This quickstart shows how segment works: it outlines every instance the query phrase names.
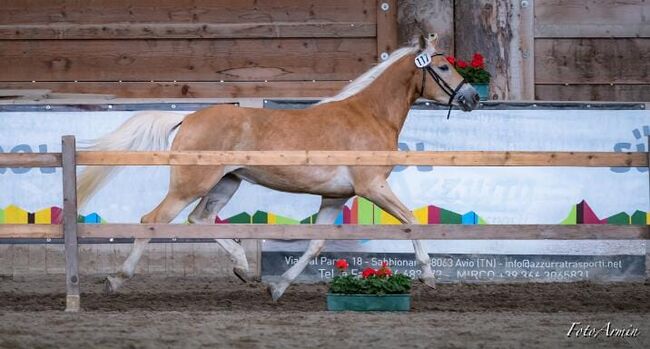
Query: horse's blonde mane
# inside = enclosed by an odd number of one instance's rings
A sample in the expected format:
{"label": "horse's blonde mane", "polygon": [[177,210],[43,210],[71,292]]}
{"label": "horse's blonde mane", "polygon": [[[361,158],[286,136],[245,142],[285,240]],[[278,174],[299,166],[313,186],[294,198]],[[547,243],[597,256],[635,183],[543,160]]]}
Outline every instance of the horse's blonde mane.
{"label": "horse's blonde mane", "polygon": [[418,51],[418,46],[408,46],[399,49],[390,54],[390,56],[383,62],[375,66],[345,86],[337,95],[323,99],[318,104],[322,104],[346,99],[358,93],[367,87],[389,67],[401,58],[407,55]]}

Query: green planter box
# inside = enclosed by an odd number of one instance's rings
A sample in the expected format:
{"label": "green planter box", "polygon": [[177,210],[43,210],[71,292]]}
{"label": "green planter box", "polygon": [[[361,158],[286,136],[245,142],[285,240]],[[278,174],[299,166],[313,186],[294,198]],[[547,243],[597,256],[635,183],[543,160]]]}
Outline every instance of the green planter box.
{"label": "green planter box", "polygon": [[410,294],[371,295],[367,294],[335,294],[327,293],[327,308],[331,311],[410,311]]}
{"label": "green planter box", "polygon": [[483,84],[473,83],[475,84],[471,84],[476,90],[478,92],[481,101],[488,100],[489,98],[489,84]]}

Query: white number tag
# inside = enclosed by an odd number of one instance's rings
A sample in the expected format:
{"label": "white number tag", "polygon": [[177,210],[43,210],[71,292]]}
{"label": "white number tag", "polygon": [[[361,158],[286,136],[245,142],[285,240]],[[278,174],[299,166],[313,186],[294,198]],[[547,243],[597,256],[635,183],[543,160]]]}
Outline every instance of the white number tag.
{"label": "white number tag", "polygon": [[427,66],[431,63],[431,56],[426,52],[424,52],[415,57],[415,63],[418,68],[423,68]]}

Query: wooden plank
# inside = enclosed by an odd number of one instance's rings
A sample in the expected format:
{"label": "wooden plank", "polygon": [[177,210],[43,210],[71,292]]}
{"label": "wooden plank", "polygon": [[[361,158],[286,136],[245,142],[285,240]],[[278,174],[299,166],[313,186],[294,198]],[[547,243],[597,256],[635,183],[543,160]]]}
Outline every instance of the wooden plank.
{"label": "wooden plank", "polygon": [[640,152],[514,152],[490,151],[447,151],[443,152],[423,151],[400,152],[396,151],[240,151],[134,152],[117,151],[92,152],[82,151],[77,153],[77,161],[79,165],[119,165],[123,166],[138,165],[214,165],[218,164],[233,165],[302,165],[359,165],[363,166],[392,165],[479,166],[551,166],[608,167],[613,166],[630,167],[647,166],[646,153]]}
{"label": "wooden plank", "polygon": [[0,276],[9,276],[13,275],[13,253],[14,245],[10,244],[0,244]]}
{"label": "wooden plank", "polygon": [[612,24],[608,25],[600,24],[537,24],[535,27],[535,37],[538,38],[650,38],[650,23],[647,24]]}
{"label": "wooden plank", "polygon": [[303,39],[227,40],[187,40],[173,39],[151,40],[10,40],[0,41],[0,81],[7,81],[164,81],[256,81],[273,80],[282,81],[305,80],[351,80],[365,72],[376,60],[376,41],[372,38],[334,38],[312,39]]}
{"label": "wooden plank", "polygon": [[391,52],[398,48],[397,15],[397,0],[377,0],[377,7],[376,11],[377,15],[376,27],[377,27],[376,37],[377,43],[377,57],[379,61],[385,60]]}
{"label": "wooden plank", "polygon": [[202,38],[206,39],[261,38],[328,38],[351,37],[376,37],[376,24],[369,22],[311,22],[307,23],[285,22],[275,22],[259,23],[118,23],[96,24],[71,24],[67,23],[49,24],[0,25],[0,40],[28,40],[99,39],[181,39]]}
{"label": "wooden plank", "polygon": [[27,244],[28,249],[29,261],[27,273],[31,274],[45,274],[47,269],[46,267],[47,253],[47,244]]}
{"label": "wooden plank", "polygon": [[145,22],[174,23],[238,23],[261,22],[310,22],[329,21],[352,22],[374,22],[376,18],[375,10],[376,4],[375,0],[267,0],[263,1],[247,0],[93,0],[91,7],[87,2],[75,0],[32,0],[28,1],[5,1],[0,8],[0,24],[65,23],[88,24],[128,22],[132,23]]}
{"label": "wooden plank", "polygon": [[641,24],[650,24],[650,19],[647,0],[604,1],[602,0],[536,0],[529,2],[534,3],[535,9],[536,25],[560,24],[564,25],[583,24],[598,26],[616,25],[633,26]]}
{"label": "wooden plank", "polygon": [[510,80],[511,90],[511,98],[521,100],[535,100],[535,67],[534,34],[535,20],[534,7],[531,2],[519,1],[513,2],[513,17],[519,20],[514,24],[519,28],[513,37],[518,38],[518,46],[519,52],[512,53],[512,60],[516,62],[516,66],[511,68],[511,76]]}
{"label": "wooden plank", "polygon": [[58,244],[48,243],[46,247],[46,274],[65,274],[65,258],[64,245]]}
{"label": "wooden plank", "polygon": [[40,239],[45,238],[63,238],[63,229],[61,225],[39,224],[0,224],[0,238],[36,238]]}
{"label": "wooden plank", "polygon": [[[640,152],[531,152],[509,151],[412,151],[408,152],[394,151],[194,151],[148,152],[126,151],[78,151],[77,156],[78,165],[98,166],[103,165],[136,166],[184,165],[214,165],[218,164],[233,165],[291,166],[300,165],[349,165],[353,166],[404,165],[469,166],[547,166],[608,167],[613,166],[630,167],[647,166],[646,153]],[[16,166],[23,161],[32,164],[43,155],[53,155],[57,153],[24,153],[19,161],[7,154],[0,154],[0,165]]]}
{"label": "wooden plank", "polygon": [[438,45],[437,49],[451,55],[454,54],[454,0],[431,0],[427,1],[415,0],[402,0],[397,3],[398,9],[398,42],[403,45],[411,44],[420,34],[435,33],[439,35]]}
{"label": "wooden plank", "polygon": [[76,172],[76,162],[75,158],[76,144],[74,136],[62,136],[63,202],[63,225],[65,250],[66,288],[67,292],[66,303],[66,311],[73,312],[80,311],[79,275],[78,268],[78,256],[79,254],[77,242],[77,215]]}
{"label": "wooden plank", "polygon": [[16,98],[25,97],[34,98],[45,97],[52,90],[42,89],[4,89],[0,88],[0,98]]}
{"label": "wooden plank", "polygon": [[633,85],[625,84],[620,84],[612,85],[608,84],[596,85],[560,85],[552,84],[544,85],[538,84],[535,86],[536,94],[536,99],[543,100],[553,100],[557,101],[561,100],[572,101],[616,101],[621,102],[625,101],[632,102],[639,102],[650,101],[650,84],[637,84]]}
{"label": "wooden plank", "polygon": [[650,60],[650,39],[536,39],[535,44],[535,73],[536,83],[551,84],[610,83],[636,83],[647,84],[650,79],[650,65],[646,63]]}
{"label": "wooden plank", "polygon": [[649,239],[647,226],[627,225],[459,225],[451,224],[429,225],[309,225],[267,225],[245,224],[194,225],[178,224],[79,224],[80,237],[158,238],[184,237],[189,238],[204,238],[279,239],[325,239],[329,240],[380,239],[404,240],[419,239],[432,239],[436,240],[459,239],[479,240],[494,239],[534,240],[541,239],[579,240],[588,239],[609,239],[614,240]]}
{"label": "wooden plank", "polygon": [[61,153],[0,153],[0,167],[61,167]]}
{"label": "wooden plank", "polygon": [[23,244],[15,244],[13,250],[13,261],[12,276],[22,276],[28,273],[29,267],[29,245]]}
{"label": "wooden plank", "polygon": [[46,87],[58,92],[73,93],[107,93],[126,98],[184,98],[188,97],[195,98],[215,98],[220,97],[227,98],[260,97],[270,98],[323,97],[335,95],[350,81],[344,81],[303,81],[281,82],[272,81],[266,82],[195,82],[189,81],[167,82],[77,82],[0,82],[0,88],[17,88]]}

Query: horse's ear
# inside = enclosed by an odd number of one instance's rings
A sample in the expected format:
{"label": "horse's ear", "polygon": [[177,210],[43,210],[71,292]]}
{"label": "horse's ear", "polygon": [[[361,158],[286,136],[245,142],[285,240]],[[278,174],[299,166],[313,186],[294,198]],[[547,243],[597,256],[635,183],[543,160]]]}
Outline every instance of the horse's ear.
{"label": "horse's ear", "polygon": [[431,46],[431,47],[435,48],[437,46],[438,40],[439,37],[437,33],[430,33],[429,36],[428,42]]}
{"label": "horse's ear", "polygon": [[425,50],[427,47],[427,40],[423,34],[420,34],[418,42],[419,42],[419,46],[420,50]]}

